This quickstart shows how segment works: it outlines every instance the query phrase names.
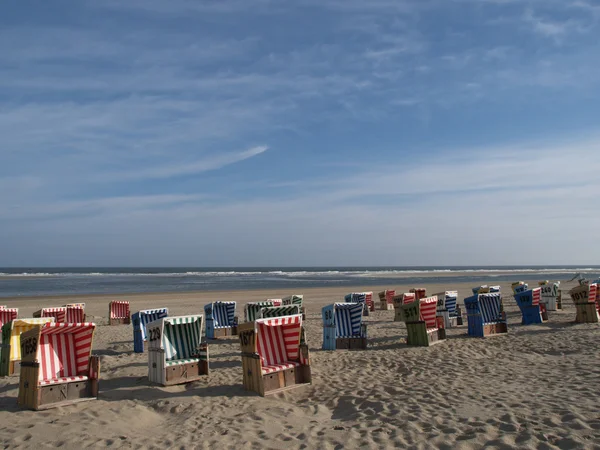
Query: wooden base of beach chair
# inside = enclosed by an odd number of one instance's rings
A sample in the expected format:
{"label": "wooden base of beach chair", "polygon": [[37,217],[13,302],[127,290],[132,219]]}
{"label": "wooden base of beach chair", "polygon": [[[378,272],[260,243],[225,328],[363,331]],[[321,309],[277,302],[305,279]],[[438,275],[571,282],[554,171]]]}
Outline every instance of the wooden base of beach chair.
{"label": "wooden base of beach chair", "polygon": [[494,324],[484,324],[483,327],[483,337],[488,337],[492,336],[505,334],[508,333],[508,328],[506,323],[498,323]]}
{"label": "wooden base of beach chair", "polygon": [[214,336],[210,339],[215,339],[226,338],[238,335],[237,326],[233,326],[235,327],[230,327],[218,328],[214,329]]}
{"label": "wooden base of beach chair", "polygon": [[[544,322],[544,317],[543,319],[544,314],[540,310],[540,306],[536,305],[537,306],[524,307],[521,312],[522,312],[522,325],[540,324]],[[546,318],[545,320],[547,321],[547,311],[545,314]]]}
{"label": "wooden base of beach chair", "polygon": [[9,361],[8,366],[8,372],[5,376],[18,376],[20,375],[21,367],[21,362],[22,361],[19,360],[15,361]]}
{"label": "wooden base of beach chair", "polygon": [[[96,400],[98,396],[99,386],[98,379],[90,379],[83,381],[75,381],[43,386],[39,384],[39,364],[22,362],[18,399],[18,405],[35,410],[41,410],[65,406],[85,401]],[[95,366],[96,373],[99,373],[100,366],[98,357],[91,357],[90,364]]]}
{"label": "wooden base of beach chair", "polygon": [[596,323],[600,322],[600,318],[597,311],[595,303],[575,303],[576,311],[576,323]]}
{"label": "wooden base of beach chair", "polygon": [[446,333],[443,328],[431,329],[427,329],[425,321],[418,321],[416,322],[406,322],[407,332],[407,345],[416,346],[430,346],[443,341],[446,339]]}
{"label": "wooden base of beach chair", "polygon": [[129,318],[109,318],[109,324],[110,326],[121,325],[128,325],[131,323],[131,319]]}
{"label": "wooden base of beach chair", "polygon": [[394,305],[390,303],[387,303],[387,301],[384,301],[380,302],[380,310],[394,310]]}
{"label": "wooden base of beach chair", "polygon": [[269,374],[262,375],[260,361],[258,355],[242,355],[243,379],[244,389],[255,392],[262,396],[271,395],[307,385],[311,383],[311,373],[310,366],[304,365]]}
{"label": "wooden base of beach chair", "polygon": [[198,362],[194,362],[170,366],[166,367],[165,380],[163,384],[165,386],[188,383],[202,379],[209,374],[208,361],[200,361]]}
{"label": "wooden base of beach chair", "polygon": [[367,338],[336,338],[336,350],[363,350],[367,348]]}

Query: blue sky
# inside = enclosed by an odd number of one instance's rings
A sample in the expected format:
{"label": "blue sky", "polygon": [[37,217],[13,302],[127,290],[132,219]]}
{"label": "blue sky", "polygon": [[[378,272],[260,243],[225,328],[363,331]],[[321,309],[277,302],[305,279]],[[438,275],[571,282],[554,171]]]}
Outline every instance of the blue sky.
{"label": "blue sky", "polygon": [[196,1],[130,0],[24,1],[6,3],[0,18],[0,265],[24,266],[49,265],[360,265],[597,264],[596,238],[600,223],[600,0],[264,0]]}

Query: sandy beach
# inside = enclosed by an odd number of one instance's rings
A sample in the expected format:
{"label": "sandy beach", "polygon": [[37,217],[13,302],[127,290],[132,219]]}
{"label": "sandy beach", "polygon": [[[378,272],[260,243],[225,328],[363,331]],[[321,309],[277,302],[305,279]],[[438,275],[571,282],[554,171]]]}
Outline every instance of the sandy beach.
{"label": "sandy beach", "polygon": [[[130,301],[132,311],[167,305],[171,316],[203,312],[203,305],[215,300],[237,300],[239,317],[243,320],[243,303],[287,295],[295,292],[250,291],[41,298],[3,299],[0,303],[20,308],[19,317],[28,317],[41,306],[56,306],[68,301],[85,301],[87,317],[98,325],[93,350],[102,360],[99,400],[40,412],[17,408],[18,377],[0,379],[0,443],[7,448],[53,447],[72,448],[106,447],[119,448],[318,448],[322,449],[395,447],[402,448],[600,448],[600,390],[598,386],[600,363],[596,342],[600,339],[600,326],[593,324],[574,324],[575,310],[566,292],[575,283],[562,283],[564,311],[550,313],[549,323],[522,327],[520,313],[510,294],[510,283],[502,283],[510,334],[486,339],[468,338],[466,326],[448,330],[449,340],[429,348],[406,347],[406,325],[393,322],[393,311],[377,311],[368,316],[369,350],[322,352],[321,308],[352,291],[391,289],[406,291],[412,286],[367,286],[303,289],[307,311],[306,332],[311,352],[313,384],[265,399],[243,389],[239,343],[236,338],[209,344],[211,374],[207,380],[167,388],[150,385],[147,378],[147,354],[133,354],[132,326],[106,327],[108,301],[122,298]],[[459,291],[459,302],[470,293],[471,284],[424,285],[430,293],[451,289]]]}

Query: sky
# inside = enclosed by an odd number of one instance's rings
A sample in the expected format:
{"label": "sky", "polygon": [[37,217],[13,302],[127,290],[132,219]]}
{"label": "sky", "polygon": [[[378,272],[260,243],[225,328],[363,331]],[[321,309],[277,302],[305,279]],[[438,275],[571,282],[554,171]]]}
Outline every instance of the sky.
{"label": "sky", "polygon": [[600,217],[600,0],[131,0],[9,1],[2,5],[0,29],[0,266],[245,266],[598,264]]}

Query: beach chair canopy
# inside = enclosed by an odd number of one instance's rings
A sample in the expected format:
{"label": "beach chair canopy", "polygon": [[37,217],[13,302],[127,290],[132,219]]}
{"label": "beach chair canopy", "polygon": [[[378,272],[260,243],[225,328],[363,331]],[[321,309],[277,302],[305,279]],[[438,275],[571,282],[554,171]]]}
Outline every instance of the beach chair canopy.
{"label": "beach chair canopy", "polygon": [[65,323],[66,321],[67,307],[50,307],[46,308],[41,308],[41,317],[54,317],[56,323]]}
{"label": "beach chair canopy", "polygon": [[357,303],[335,303],[333,306],[336,331],[336,338],[353,338],[351,337],[361,336],[362,314],[363,309],[361,304]]}
{"label": "beach chair canopy", "polygon": [[250,322],[255,321],[260,315],[261,309],[265,307],[281,306],[281,302],[277,303],[275,301],[279,299],[272,299],[267,301],[257,302],[250,302],[245,305],[244,311],[245,321]]}
{"label": "beach chair canopy", "polygon": [[7,323],[2,328],[2,340],[6,343],[10,342],[10,361],[16,361],[21,360],[20,335],[25,332],[30,330],[36,326],[40,326],[46,323],[54,323],[55,319],[51,316],[46,318],[27,318],[17,319]]}
{"label": "beach chair canopy", "polygon": [[0,309],[0,327],[4,326],[3,325],[15,320],[18,316],[18,308],[3,308],[5,309]]}
{"label": "beach chair canopy", "polygon": [[486,293],[484,294],[477,294],[464,300],[466,308],[469,314],[481,314],[483,323],[486,324],[493,324],[503,320],[501,308],[501,295],[498,293]]}
{"label": "beach chair canopy", "polygon": [[436,295],[438,298],[438,306],[448,311],[450,316],[456,315],[456,312],[458,293],[457,291],[446,291]]}
{"label": "beach chair canopy", "polygon": [[416,294],[414,293],[406,293],[402,294],[402,304],[409,304],[414,302],[416,298]]}
{"label": "beach chair canopy", "polygon": [[281,306],[265,307],[261,308],[258,318],[271,318],[295,315],[300,313],[300,309],[299,305],[284,305],[286,306]]}
{"label": "beach chair canopy", "polygon": [[[203,315],[190,315],[188,316],[181,316],[167,317],[151,323],[147,324],[148,334],[148,340],[150,349],[157,348],[164,350],[167,363],[179,363],[183,360],[190,360],[190,362],[199,358],[199,350],[198,348],[201,343],[201,336]],[[153,329],[158,328],[157,335],[153,335]]]}
{"label": "beach chair canopy", "polygon": [[84,306],[76,305],[66,305],[66,314],[65,323],[80,323],[84,322],[85,315]]}
{"label": "beach chair canopy", "polygon": [[255,323],[257,338],[257,351],[261,359],[263,375],[299,366],[300,351],[299,351],[302,323],[302,315],[297,315],[266,319],[257,319]]}
{"label": "beach chair canopy", "polygon": [[95,324],[91,323],[76,324],[54,323],[45,323],[40,330],[40,341],[37,348],[36,358],[39,363],[39,381],[40,385],[55,384],[68,381],[87,380],[89,375],[89,361],[91,354]]}
{"label": "beach chair canopy", "polygon": [[121,319],[130,317],[130,305],[128,301],[111,301],[110,304],[110,319]]}
{"label": "beach chair canopy", "polygon": [[303,295],[295,294],[290,296],[282,298],[282,305],[297,305],[301,307],[302,307],[303,303]]}
{"label": "beach chair canopy", "polygon": [[345,302],[348,303],[365,303],[371,300],[372,300],[372,292],[363,292],[359,293],[351,293],[346,295],[345,298]]}
{"label": "beach chair canopy", "polygon": [[214,321],[214,328],[234,327],[234,323],[236,308],[236,301],[222,302],[218,301],[204,306],[205,312],[207,320],[212,318]]}
{"label": "beach chair canopy", "polygon": [[147,339],[147,325],[150,323],[166,317],[168,316],[168,308],[158,308],[154,309],[142,310],[134,314],[132,318],[134,327],[141,331],[142,339],[145,340]]}
{"label": "beach chair canopy", "polygon": [[378,293],[380,300],[381,301],[385,301],[388,303],[393,303],[393,299],[396,295],[396,291],[394,290],[385,290]]}
{"label": "beach chair canopy", "polygon": [[437,321],[436,317],[437,309],[437,305],[438,299],[436,295],[431,297],[423,298],[419,300],[420,306],[420,316],[421,320],[425,322],[427,328],[437,328]]}
{"label": "beach chair canopy", "polygon": [[517,282],[513,283],[512,282],[511,288],[512,286],[513,293],[517,294],[518,293],[528,290],[528,284],[522,281]]}
{"label": "beach chair canopy", "polygon": [[521,310],[527,307],[536,306],[540,304],[541,296],[541,291],[542,289],[538,287],[538,288],[533,289],[515,293],[514,296],[516,301],[518,305]]}
{"label": "beach chair canopy", "polygon": [[[272,299],[267,299],[264,301],[273,303],[273,306],[279,306],[283,305],[283,300],[280,298],[274,298]],[[261,303],[260,301],[259,303]]]}

